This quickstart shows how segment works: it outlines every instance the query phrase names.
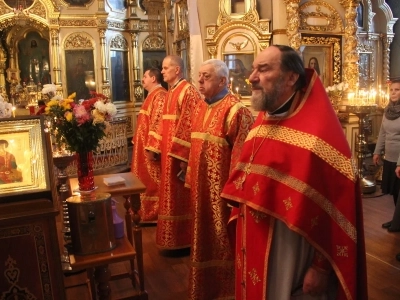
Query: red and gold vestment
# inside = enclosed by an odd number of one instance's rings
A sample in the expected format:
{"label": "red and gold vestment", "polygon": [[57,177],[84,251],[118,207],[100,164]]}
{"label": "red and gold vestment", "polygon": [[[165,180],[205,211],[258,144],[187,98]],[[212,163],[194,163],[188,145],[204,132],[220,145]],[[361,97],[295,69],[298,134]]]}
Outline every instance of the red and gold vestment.
{"label": "red and gold vestment", "polygon": [[172,250],[190,247],[192,217],[190,211],[190,201],[189,190],[184,186],[184,182],[180,180],[177,176],[181,170],[180,161],[187,161],[190,148],[190,138],[191,118],[195,107],[200,99],[200,95],[195,87],[185,80],[181,80],[178,84],[170,89],[167,94],[164,106],[162,121],[156,132],[150,132],[149,150],[161,154],[161,174],[159,208],[159,213],[156,234],[156,243],[159,248]]}
{"label": "red and gold vestment", "polygon": [[276,220],[280,220],[291,230],[303,237],[329,264],[338,279],[337,299],[367,299],[365,251],[361,198],[359,182],[349,146],[337,117],[332,108],[323,86],[315,71],[307,70],[308,87],[296,93],[292,106],[285,117],[273,117],[261,111],[244,145],[240,160],[224,188],[222,196],[239,205],[238,214],[232,216],[231,223],[237,222],[236,233],[236,299],[267,299],[268,280],[268,263],[275,259],[270,256],[271,242],[273,237]]}
{"label": "red and gold vestment", "polygon": [[141,206],[139,213],[143,222],[153,222],[157,221],[158,215],[159,187],[161,175],[160,165],[160,161],[150,161],[145,152],[148,145],[149,132],[154,131],[157,127],[162,118],[163,106],[167,92],[162,86],[158,86],[150,92],[146,98],[140,110],[137,120],[137,125],[135,133],[132,140],[134,146],[131,169],[134,174],[141,180],[146,187],[146,191],[140,194]]}
{"label": "red and gold vestment", "polygon": [[232,250],[228,238],[227,227],[230,211],[226,201],[220,198],[220,194],[224,185],[228,178],[231,168],[237,162],[242,147],[249,130],[254,121],[251,113],[233,94],[227,94],[224,98],[210,105],[203,101],[197,106],[192,123],[191,146],[185,185],[189,187],[191,196],[193,217],[193,230],[189,287],[189,299],[234,299],[234,262]]}

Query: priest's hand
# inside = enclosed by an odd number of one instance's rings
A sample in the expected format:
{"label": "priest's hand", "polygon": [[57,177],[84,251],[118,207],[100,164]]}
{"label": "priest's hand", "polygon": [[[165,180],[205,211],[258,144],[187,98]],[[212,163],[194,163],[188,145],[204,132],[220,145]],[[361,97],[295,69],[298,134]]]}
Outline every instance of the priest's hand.
{"label": "priest's hand", "polygon": [[188,162],[185,162],[181,161],[180,163],[180,167],[183,172],[186,173],[188,164],[186,163]]}
{"label": "priest's hand", "polygon": [[147,157],[149,161],[158,161],[160,159],[160,155],[157,153],[147,150],[145,152]]}
{"label": "priest's hand", "polygon": [[328,281],[330,274],[326,272],[316,270],[315,268],[311,267],[307,270],[307,271],[303,281],[303,290],[304,294],[309,294],[312,296],[316,296],[320,295],[326,291],[328,286]]}

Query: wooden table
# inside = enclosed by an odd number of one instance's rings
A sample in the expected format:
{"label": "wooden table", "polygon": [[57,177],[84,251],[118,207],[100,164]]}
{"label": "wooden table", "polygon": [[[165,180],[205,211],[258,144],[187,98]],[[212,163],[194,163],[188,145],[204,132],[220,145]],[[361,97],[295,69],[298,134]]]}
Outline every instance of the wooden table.
{"label": "wooden table", "polygon": [[[132,285],[136,288],[136,281],[134,261],[136,257],[139,290],[138,299],[144,300],[148,299],[147,293],[144,287],[144,273],[143,260],[142,237],[142,232],[140,226],[140,216],[138,212],[141,206],[140,197],[140,193],[144,192],[146,188],[140,180],[131,172],[103,175],[98,175],[94,176],[94,183],[97,188],[95,192],[109,193],[112,196],[122,196],[125,198],[124,207],[126,209],[125,218],[127,238],[131,245],[133,252],[133,257],[128,257],[127,253],[123,254],[129,247],[124,244],[124,240],[117,240],[117,247],[111,251],[106,252],[107,254],[86,255],[73,257],[74,263],[71,259],[71,267],[74,269],[82,269],[85,264],[89,266],[85,268],[95,267],[97,272],[106,272],[104,268],[111,262],[109,256],[115,251],[123,251],[118,253],[120,257],[125,257],[121,260],[130,260],[132,273],[131,275]],[[95,280],[97,281],[100,295],[105,297],[99,299],[111,299],[107,296],[108,280],[100,277],[95,275]],[[104,185],[103,178],[119,176],[125,179],[125,183],[120,185],[110,186]],[[78,182],[77,178],[70,178],[70,183],[72,191],[78,189]],[[117,275],[118,279],[121,276]]]}

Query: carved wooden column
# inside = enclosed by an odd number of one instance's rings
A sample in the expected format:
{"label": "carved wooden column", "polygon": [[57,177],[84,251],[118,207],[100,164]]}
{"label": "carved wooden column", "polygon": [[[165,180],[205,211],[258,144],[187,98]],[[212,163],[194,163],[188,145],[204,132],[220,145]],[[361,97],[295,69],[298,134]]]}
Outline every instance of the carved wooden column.
{"label": "carved wooden column", "polygon": [[61,77],[60,56],[61,55],[60,51],[59,38],[59,29],[51,29],[50,32],[52,48],[51,53],[52,51],[52,60],[51,60],[54,78],[53,81],[56,85],[60,85],[62,84]]}
{"label": "carved wooden column", "polygon": [[131,33],[131,37],[133,64],[133,89],[135,98],[135,102],[141,102],[143,95],[143,89],[141,85],[140,78],[139,54],[138,41],[138,36],[139,36],[138,32],[133,32]]}
{"label": "carved wooden column", "polygon": [[[390,77],[390,46],[393,40],[393,33],[391,34],[386,34],[382,35],[383,51],[383,59],[382,66],[383,68],[382,73],[383,79],[382,83],[384,83],[388,81]],[[388,30],[390,30],[393,28],[388,27]]]}
{"label": "carved wooden column", "polygon": [[110,85],[109,78],[109,71],[106,54],[106,39],[105,34],[106,36],[106,30],[104,29],[98,29],[100,41],[100,48],[101,64],[102,84],[102,93],[108,97],[111,97]]}
{"label": "carved wooden column", "polygon": [[358,42],[357,37],[357,23],[356,19],[357,15],[357,7],[359,4],[360,0],[341,0],[340,3],[345,9],[345,24],[344,47],[343,79],[344,82],[348,83],[350,91],[355,91],[358,86],[359,80],[359,55],[357,49]]}
{"label": "carved wooden column", "polygon": [[287,34],[289,42],[289,46],[290,46],[296,50],[300,51],[301,39],[301,34],[299,31],[300,25],[299,8],[299,4],[300,0],[284,0],[287,6],[286,7],[287,29]]}

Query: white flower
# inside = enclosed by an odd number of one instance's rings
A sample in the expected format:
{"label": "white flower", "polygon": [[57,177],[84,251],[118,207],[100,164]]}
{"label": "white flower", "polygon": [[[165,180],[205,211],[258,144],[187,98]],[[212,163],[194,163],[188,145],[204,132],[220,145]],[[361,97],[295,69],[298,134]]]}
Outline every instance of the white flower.
{"label": "white flower", "polygon": [[108,114],[112,117],[116,115],[117,114],[117,110],[115,105],[112,103],[108,102],[107,104],[106,102],[106,108],[107,114]]}
{"label": "white flower", "polygon": [[0,100],[0,118],[7,118],[11,117],[12,113],[12,104],[8,102],[5,102],[3,97],[1,97]]}
{"label": "white flower", "polygon": [[103,114],[107,113],[107,109],[106,104],[105,105],[102,101],[98,101],[94,103],[94,107],[101,113]]}
{"label": "white flower", "polygon": [[57,87],[55,86],[57,85],[51,84],[46,84],[43,86],[42,93],[43,94],[56,94]]}

